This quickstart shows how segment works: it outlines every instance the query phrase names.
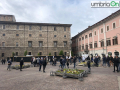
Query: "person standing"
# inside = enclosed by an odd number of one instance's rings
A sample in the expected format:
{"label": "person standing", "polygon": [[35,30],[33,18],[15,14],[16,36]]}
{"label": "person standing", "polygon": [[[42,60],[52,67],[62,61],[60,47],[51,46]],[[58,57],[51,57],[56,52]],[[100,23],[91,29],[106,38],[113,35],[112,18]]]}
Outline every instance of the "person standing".
{"label": "person standing", "polygon": [[33,57],[31,57],[31,64],[33,64]]}
{"label": "person standing", "polygon": [[11,61],[11,57],[8,61],[8,65],[7,70],[12,71],[10,70],[12,62]]}
{"label": "person standing", "polygon": [[36,65],[36,58],[35,57],[33,58],[34,68]]}
{"label": "person standing", "polygon": [[39,71],[41,71],[41,68],[43,63],[41,62],[43,62],[42,59],[39,59]]}
{"label": "person standing", "polygon": [[104,54],[103,59],[103,67],[106,67],[106,58]]}
{"label": "person standing", "polygon": [[75,69],[76,63],[76,58],[75,55],[73,59],[74,67]]}
{"label": "person standing", "polygon": [[4,62],[3,58],[2,57],[1,63],[2,61],[2,66]]}
{"label": "person standing", "polygon": [[114,71],[112,72],[115,72],[115,66],[117,68],[117,72],[120,72],[118,70],[118,66],[119,60],[118,56],[115,56],[114,60],[113,58],[114,67]]}
{"label": "person standing", "polygon": [[62,56],[60,59],[60,63],[59,68],[61,65],[61,70],[62,68]]}
{"label": "person standing", "polygon": [[111,54],[109,58],[110,64],[110,66],[113,66],[113,58]]}
{"label": "person standing", "polygon": [[43,71],[45,74],[45,70],[47,63],[45,57],[43,60]]}
{"label": "person standing", "polygon": [[69,69],[69,59],[67,59],[67,66]]}
{"label": "person standing", "polygon": [[108,57],[107,55],[106,62],[108,66],[109,68],[110,66],[109,59],[109,55]]}
{"label": "person standing", "polygon": [[62,61],[62,66],[63,64],[62,68],[64,69],[65,65],[65,58],[63,58]]}
{"label": "person standing", "polygon": [[89,55],[87,58],[87,63],[89,71],[91,70],[90,59]]}
{"label": "person standing", "polygon": [[20,63],[20,71],[22,71],[22,67],[24,63],[23,58],[21,58]]}

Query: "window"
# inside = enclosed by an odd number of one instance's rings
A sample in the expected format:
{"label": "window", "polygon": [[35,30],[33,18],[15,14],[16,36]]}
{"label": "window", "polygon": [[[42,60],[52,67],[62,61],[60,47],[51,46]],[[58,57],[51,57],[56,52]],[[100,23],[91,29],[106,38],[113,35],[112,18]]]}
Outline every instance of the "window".
{"label": "window", "polygon": [[81,52],[81,46],[80,44],[79,49]]}
{"label": "window", "polygon": [[66,35],[63,36],[66,37]]}
{"label": "window", "polygon": [[104,47],[104,41],[101,41],[101,47]]}
{"label": "window", "polygon": [[88,45],[86,45],[86,50],[88,50]]}
{"label": "window", "polygon": [[82,40],[84,40],[84,37],[82,37]]}
{"label": "window", "polygon": [[87,37],[87,35],[85,35],[85,40]]}
{"label": "window", "polygon": [[31,26],[29,26],[29,30],[31,30]]}
{"label": "window", "polygon": [[19,34],[16,34],[16,36],[19,36]]}
{"label": "window", "polygon": [[31,55],[31,52],[28,52],[28,55]]}
{"label": "window", "polygon": [[103,33],[103,27],[101,30],[101,33]]}
{"label": "window", "polygon": [[66,27],[64,27],[64,31],[66,31]]}
{"label": "window", "polygon": [[114,22],[113,25],[113,29],[117,27],[116,26]]}
{"label": "window", "polygon": [[5,42],[2,42],[2,46],[4,47],[5,46]]}
{"label": "window", "polygon": [[5,34],[2,35],[5,36]]}
{"label": "window", "polygon": [[29,34],[29,38],[30,37],[33,35]]}
{"label": "window", "polygon": [[64,41],[64,47],[68,46],[67,45],[67,41]]}
{"label": "window", "polygon": [[84,45],[82,45],[82,51],[84,49]]}
{"label": "window", "polygon": [[42,26],[40,26],[40,30],[42,30]]}
{"label": "window", "polygon": [[113,45],[117,45],[118,43],[118,38],[117,37],[113,39]]}
{"label": "window", "polygon": [[94,35],[96,35],[96,31],[95,30]]}
{"label": "window", "polygon": [[106,40],[107,46],[111,46],[111,40],[107,40],[107,42]]}
{"label": "window", "polygon": [[18,47],[18,42],[16,42],[16,47]]}
{"label": "window", "polygon": [[65,57],[67,55],[65,51],[64,53]]}
{"label": "window", "polygon": [[79,38],[79,41],[81,41],[81,38]]}
{"label": "window", "polygon": [[109,31],[109,26],[107,26],[107,31]]}
{"label": "window", "polygon": [[43,45],[43,41],[39,41],[39,47],[42,47]]}
{"label": "window", "polygon": [[56,37],[56,35],[53,36]]}
{"label": "window", "polygon": [[4,57],[4,53],[2,53],[2,57]]}
{"label": "window", "polygon": [[97,43],[98,42],[94,43],[94,47],[97,48]]}
{"label": "window", "polygon": [[93,43],[89,44],[90,48],[92,48],[92,44]]}
{"label": "window", "polygon": [[40,55],[42,55],[42,52],[39,52]]}
{"label": "window", "polygon": [[54,27],[54,31],[56,31],[56,27]]}
{"label": "window", "polygon": [[39,34],[40,37],[42,37],[42,34]]}
{"label": "window", "polygon": [[92,33],[91,34],[90,32],[89,37],[92,37]]}
{"label": "window", "polygon": [[5,25],[3,25],[3,29],[5,29]]}
{"label": "window", "polygon": [[54,56],[57,56],[57,52],[54,52]]}
{"label": "window", "polygon": [[18,56],[18,52],[16,52],[16,56]]}
{"label": "window", "polygon": [[57,41],[54,41],[54,47],[57,47]]}
{"label": "window", "polygon": [[32,47],[32,41],[28,41],[28,47]]}
{"label": "window", "polygon": [[19,25],[17,25],[17,29],[19,29]]}

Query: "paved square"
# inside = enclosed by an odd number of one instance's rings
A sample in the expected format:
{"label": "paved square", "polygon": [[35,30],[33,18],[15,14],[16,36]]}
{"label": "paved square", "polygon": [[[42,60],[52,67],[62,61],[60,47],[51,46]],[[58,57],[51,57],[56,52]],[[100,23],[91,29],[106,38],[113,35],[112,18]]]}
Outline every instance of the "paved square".
{"label": "paved square", "polygon": [[[84,77],[84,81],[79,81],[78,79],[74,79],[70,78],[64,79],[62,77],[54,76],[50,76],[50,71],[54,71],[58,69],[59,68],[59,64],[58,62],[57,66],[51,66],[49,63],[46,68],[46,73],[40,72],[38,67],[33,67],[25,69],[23,69],[23,71],[16,70],[12,69],[11,71],[7,71],[7,64],[5,65],[1,65],[0,63],[0,90],[119,90],[118,78],[120,77],[120,73],[114,72],[116,73],[111,72],[113,71],[113,67],[108,68],[98,67],[92,67],[92,71],[91,74],[88,74],[88,77]],[[86,70],[87,68],[88,67],[77,66],[77,68]],[[20,64],[18,63],[13,63],[13,65]],[[70,68],[73,68],[73,65],[70,65]]]}

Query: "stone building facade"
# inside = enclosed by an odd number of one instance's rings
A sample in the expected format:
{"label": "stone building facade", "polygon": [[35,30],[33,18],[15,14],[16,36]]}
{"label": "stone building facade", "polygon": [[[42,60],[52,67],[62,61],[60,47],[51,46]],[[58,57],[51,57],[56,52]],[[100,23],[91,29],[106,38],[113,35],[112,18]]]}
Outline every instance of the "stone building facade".
{"label": "stone building facade", "polygon": [[[59,55],[59,53],[62,49],[65,55],[69,55],[71,47],[70,48],[71,29],[70,31],[71,24],[61,24],[43,23],[37,23],[21,22],[17,22],[15,21],[15,17],[12,15],[0,15],[0,58],[3,57],[10,57],[12,54],[13,51],[15,54],[15,56],[23,56],[25,51],[27,50],[29,56],[30,55],[37,56],[39,52],[40,55],[49,55],[50,52],[51,54],[52,55]],[[6,20],[3,20],[4,19]]]}

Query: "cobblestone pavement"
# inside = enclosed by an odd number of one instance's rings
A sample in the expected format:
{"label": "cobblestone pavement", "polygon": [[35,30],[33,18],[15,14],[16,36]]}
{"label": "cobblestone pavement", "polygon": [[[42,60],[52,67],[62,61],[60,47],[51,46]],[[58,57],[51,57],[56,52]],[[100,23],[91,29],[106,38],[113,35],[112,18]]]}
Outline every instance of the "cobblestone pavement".
{"label": "cobblestone pavement", "polygon": [[[119,90],[118,79],[120,77],[120,73],[115,72],[114,74],[113,71],[113,67],[108,68],[98,67],[92,67],[92,69],[91,74],[88,74],[88,77],[84,77],[84,81],[80,81],[77,79],[68,78],[64,79],[62,77],[56,76],[50,76],[50,71],[54,71],[58,69],[59,68],[59,64],[56,65],[58,66],[52,66],[48,64],[46,68],[46,73],[40,72],[38,71],[38,67],[33,67],[25,69],[22,70],[24,71],[15,70],[7,71],[7,65],[1,65],[0,63],[0,90]],[[86,70],[87,68],[88,67],[77,66],[77,68]],[[70,68],[73,68],[73,65],[70,65]],[[17,63],[13,63],[13,65],[19,64]]]}

